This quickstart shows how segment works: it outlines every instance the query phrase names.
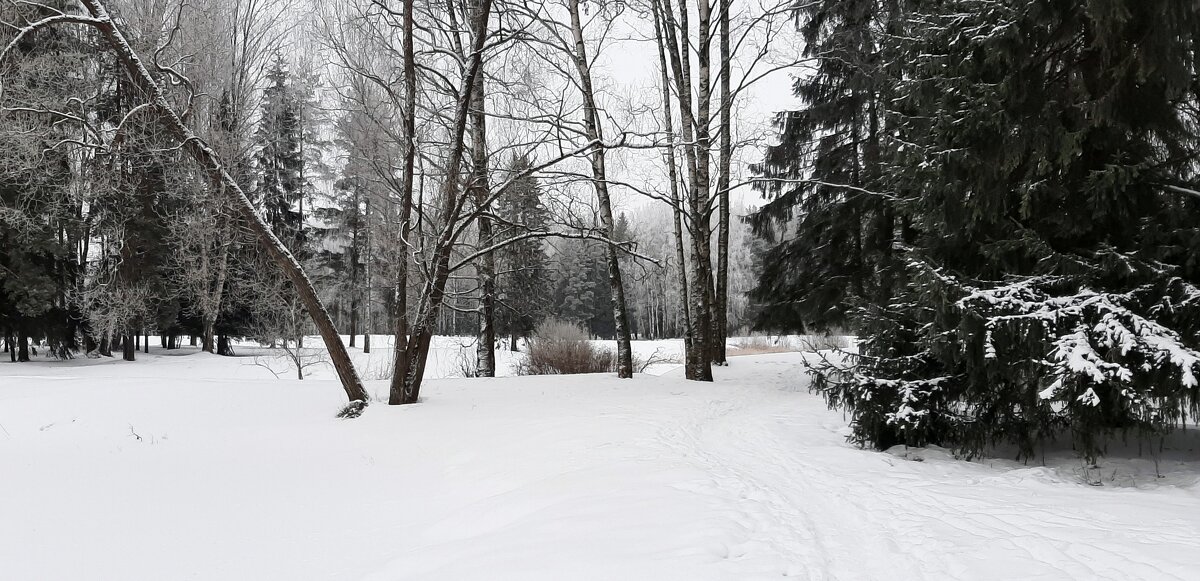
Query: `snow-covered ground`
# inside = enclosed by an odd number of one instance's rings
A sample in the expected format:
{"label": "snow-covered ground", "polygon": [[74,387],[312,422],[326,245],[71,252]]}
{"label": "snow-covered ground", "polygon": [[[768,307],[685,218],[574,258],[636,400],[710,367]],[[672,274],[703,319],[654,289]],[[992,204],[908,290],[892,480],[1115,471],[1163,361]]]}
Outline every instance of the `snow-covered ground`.
{"label": "snow-covered ground", "polygon": [[[1105,459],[1098,470],[1104,486],[1087,486],[1067,457],[1051,457],[1047,468],[1002,461],[962,462],[935,450],[868,452],[844,443],[846,420],[806,391],[800,353],[738,357],[709,385],[687,382],[672,368],[624,381],[604,375],[435,380],[427,383],[419,406],[373,405],[356,420],[334,420],[343,391],[319,369],[305,382],[276,376],[249,357],[223,358],[188,350],[155,353],[131,363],[103,359],[0,365],[0,580],[121,580],[606,580],[807,579],[820,580],[1200,580],[1200,447],[1186,443],[1159,465],[1166,478],[1155,478],[1146,460]],[[370,390],[383,395],[387,382],[375,380]],[[439,377],[455,366],[438,363]]]}

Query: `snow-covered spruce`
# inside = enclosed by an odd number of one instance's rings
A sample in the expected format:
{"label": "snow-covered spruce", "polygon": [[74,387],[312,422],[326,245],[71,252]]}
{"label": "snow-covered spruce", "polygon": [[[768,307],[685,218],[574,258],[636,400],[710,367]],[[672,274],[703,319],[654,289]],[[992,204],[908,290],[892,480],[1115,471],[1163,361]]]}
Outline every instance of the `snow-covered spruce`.
{"label": "snow-covered spruce", "polygon": [[1167,278],[1162,285],[1147,284],[1123,293],[1100,292],[1086,288],[1073,288],[1065,277],[1039,276],[990,287],[970,286],[936,269],[925,268],[931,287],[947,295],[947,314],[903,331],[917,334],[924,350],[910,354],[890,353],[889,331],[863,341],[862,353],[835,360],[828,357],[810,368],[815,387],[832,405],[853,409],[855,441],[884,447],[896,443],[923,445],[930,443],[954,444],[969,455],[996,441],[1011,441],[1027,456],[1048,439],[1070,437],[1078,450],[1091,460],[1102,451],[1105,439],[1115,435],[1158,436],[1200,416],[1197,374],[1200,370],[1200,354],[1194,338],[1189,341],[1163,320],[1194,300],[1190,287]]}

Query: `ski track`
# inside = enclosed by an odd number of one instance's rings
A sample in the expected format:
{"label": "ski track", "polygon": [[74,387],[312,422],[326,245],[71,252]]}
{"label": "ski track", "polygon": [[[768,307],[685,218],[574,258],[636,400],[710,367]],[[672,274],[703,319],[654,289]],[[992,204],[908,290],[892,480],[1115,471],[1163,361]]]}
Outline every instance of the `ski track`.
{"label": "ski track", "polygon": [[[797,406],[798,393],[781,397],[781,386],[801,387],[794,368],[756,362],[762,369],[756,376],[775,376],[776,393],[730,381],[727,398],[709,403],[701,412],[661,429],[663,444],[690,459],[709,475],[709,480],[685,489],[711,497],[738,526],[739,535],[726,546],[728,560],[775,564],[774,568],[739,571],[765,578],[789,577],[816,581],[988,579],[1130,579],[1195,581],[1200,575],[1195,556],[1191,566],[1162,567],[1154,556],[1195,555],[1194,542],[1200,535],[1200,522],[1151,520],[1135,524],[1106,508],[1120,505],[1121,495],[1139,491],[1095,490],[1068,481],[1006,486],[1003,495],[991,498],[996,480],[1003,480],[1003,472],[983,465],[956,461],[947,470],[933,462],[916,462],[877,452],[859,450],[845,442],[842,415],[825,410],[817,395]],[[1092,495],[1098,506],[1081,510],[1077,504],[1055,502],[1059,495]]]}

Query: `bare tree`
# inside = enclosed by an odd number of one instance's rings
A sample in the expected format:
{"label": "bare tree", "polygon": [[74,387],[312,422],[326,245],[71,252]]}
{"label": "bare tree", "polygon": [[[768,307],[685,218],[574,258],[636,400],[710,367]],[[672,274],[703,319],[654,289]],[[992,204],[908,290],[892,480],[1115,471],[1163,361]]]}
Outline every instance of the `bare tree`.
{"label": "bare tree", "polygon": [[[212,183],[221,185],[232,197],[241,215],[275,263],[293,283],[325,342],[351,405],[347,409],[347,415],[357,415],[368,404],[368,397],[329,315],[305,272],[292,254],[274,234],[258,214],[237,181],[231,176],[219,155],[182,120],[189,112],[179,113],[169,100],[160,82],[148,69],[146,63],[133,48],[101,0],[80,0],[87,14],[61,12],[24,25],[0,54],[0,63],[23,37],[45,27],[61,24],[80,24],[94,28],[128,74],[131,81],[148,100],[130,112],[152,115],[175,138],[181,149],[189,155],[207,172]],[[161,75],[187,86],[190,80],[173,67],[157,62],[157,49],[150,65]]]}

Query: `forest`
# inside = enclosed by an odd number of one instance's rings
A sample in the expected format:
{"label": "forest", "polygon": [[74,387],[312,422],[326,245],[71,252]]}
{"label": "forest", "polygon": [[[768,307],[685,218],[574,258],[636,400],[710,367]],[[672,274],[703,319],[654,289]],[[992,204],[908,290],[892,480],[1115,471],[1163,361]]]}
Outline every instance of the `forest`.
{"label": "forest", "polygon": [[[852,442],[874,446],[943,444],[973,457],[999,441],[1015,445],[1023,458],[1063,435],[1090,458],[1115,437],[1160,438],[1200,415],[1200,228],[1200,8],[1174,0],[818,0],[749,5],[701,0],[582,1],[502,0],[289,2],[284,0],[6,0],[0,11],[0,333],[9,360],[123,357],[189,345],[217,355],[235,355],[238,340],[285,348],[320,339],[356,417],[371,400],[346,349],[370,351],[372,334],[394,337],[388,404],[417,403],[434,336],[474,336],[478,377],[495,376],[497,349],[518,351],[544,321],[565,322],[614,345],[616,375],[634,375],[633,340],[680,338],[686,379],[711,382],[732,337],[757,332],[852,335],[857,346],[805,364],[815,392],[851,415]],[[792,109],[750,120],[766,79],[787,75]]]}

